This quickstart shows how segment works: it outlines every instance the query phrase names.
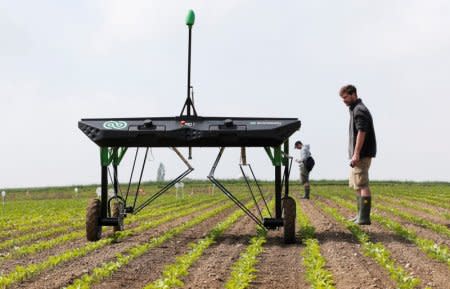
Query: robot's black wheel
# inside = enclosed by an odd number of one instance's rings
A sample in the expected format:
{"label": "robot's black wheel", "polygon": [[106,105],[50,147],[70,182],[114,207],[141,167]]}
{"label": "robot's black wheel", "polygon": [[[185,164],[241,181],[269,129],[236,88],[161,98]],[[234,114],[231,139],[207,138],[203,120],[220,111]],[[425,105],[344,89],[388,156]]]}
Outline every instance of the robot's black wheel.
{"label": "robot's black wheel", "polygon": [[100,200],[96,199],[91,199],[89,202],[86,213],[86,237],[88,241],[97,241],[101,239],[102,231],[102,227],[99,223],[99,219],[101,214],[101,204]]}
{"label": "robot's black wheel", "polygon": [[289,244],[295,243],[296,241],[296,233],[295,229],[296,215],[296,204],[294,199],[290,197],[286,197],[281,201],[283,201],[284,221],[284,243]]}
{"label": "robot's black wheel", "polygon": [[119,224],[117,226],[113,226],[113,232],[123,231],[124,229],[123,218],[124,210],[124,206],[122,202],[114,202],[112,208],[112,217],[114,217],[118,218],[118,220]]}

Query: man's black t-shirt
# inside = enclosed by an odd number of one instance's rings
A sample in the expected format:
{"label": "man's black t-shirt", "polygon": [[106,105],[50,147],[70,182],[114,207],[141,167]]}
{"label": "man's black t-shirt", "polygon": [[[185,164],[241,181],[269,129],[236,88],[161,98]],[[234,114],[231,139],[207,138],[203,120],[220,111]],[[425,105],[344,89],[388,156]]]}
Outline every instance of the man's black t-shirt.
{"label": "man's black t-shirt", "polygon": [[363,103],[361,99],[356,99],[358,100],[349,107],[350,114],[349,135],[349,158],[351,159],[353,155],[358,131],[359,130],[366,132],[366,136],[360,154],[360,158],[367,157],[375,157],[377,149],[376,144],[376,140],[372,117],[368,109]]}

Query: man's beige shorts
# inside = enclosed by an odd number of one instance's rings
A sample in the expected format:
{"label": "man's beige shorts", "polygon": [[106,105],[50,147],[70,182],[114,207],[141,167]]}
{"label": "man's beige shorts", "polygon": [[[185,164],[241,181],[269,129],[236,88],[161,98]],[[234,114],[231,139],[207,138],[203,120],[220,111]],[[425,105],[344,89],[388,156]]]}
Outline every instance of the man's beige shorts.
{"label": "man's beige shorts", "polygon": [[350,187],[356,190],[366,187],[369,185],[369,174],[368,174],[371,163],[371,157],[361,158],[360,160],[357,164],[357,165],[352,168],[351,169],[349,179],[349,187]]}

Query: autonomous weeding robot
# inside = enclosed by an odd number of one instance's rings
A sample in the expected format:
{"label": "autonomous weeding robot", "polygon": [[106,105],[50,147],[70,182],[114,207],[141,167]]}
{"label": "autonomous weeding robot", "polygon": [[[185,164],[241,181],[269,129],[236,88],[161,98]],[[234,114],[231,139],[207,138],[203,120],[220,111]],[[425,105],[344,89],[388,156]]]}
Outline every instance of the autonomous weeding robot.
{"label": "autonomous weeding robot", "polygon": [[[185,20],[189,31],[188,56],[187,97],[179,116],[170,117],[122,118],[96,119],[83,119],[78,123],[79,129],[100,147],[101,177],[101,198],[91,200],[87,208],[86,221],[86,236],[89,241],[100,240],[103,226],[113,226],[116,232],[124,229],[123,221],[127,214],[136,214],[193,171],[192,166],[177,148],[183,147],[188,148],[188,159],[191,159],[193,147],[219,147],[219,152],[207,178],[252,219],[260,228],[272,230],[284,227],[284,242],[289,243],[295,242],[295,231],[296,205],[294,199],[289,196],[289,177],[293,159],[289,155],[289,137],[300,128],[301,124],[297,118],[226,117],[206,117],[198,116],[193,101],[193,89],[191,85],[191,49],[192,29],[195,18],[194,12],[190,10]],[[153,147],[166,147],[172,149],[187,167],[183,173],[162,187],[159,191],[137,203],[148,150]],[[238,147],[241,152],[241,162],[240,167],[259,214],[255,214],[213,175],[226,147]],[[264,148],[273,165],[275,177],[274,186],[275,202],[274,217],[270,212],[260,186],[246,157],[246,148]],[[136,149],[129,184],[122,187],[118,179],[118,170],[124,155],[132,148]],[[263,217],[247,177],[243,169],[247,165],[251,176],[256,184],[265,206],[271,216]],[[144,154],[144,161],[140,167],[139,180],[135,191],[130,189],[138,155],[142,150]],[[112,185],[113,194],[108,194],[108,185]]]}

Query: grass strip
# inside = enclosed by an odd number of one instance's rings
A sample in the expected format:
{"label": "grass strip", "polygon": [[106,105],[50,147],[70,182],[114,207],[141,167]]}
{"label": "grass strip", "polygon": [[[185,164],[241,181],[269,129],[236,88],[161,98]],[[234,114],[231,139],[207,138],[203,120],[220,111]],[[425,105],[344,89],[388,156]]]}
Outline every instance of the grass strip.
{"label": "grass strip", "polygon": [[302,253],[303,259],[303,263],[306,273],[306,277],[312,288],[317,289],[334,289],[335,287],[332,273],[325,269],[326,261],[320,251],[320,246],[318,241],[315,237],[315,229],[299,204],[297,204],[297,221],[300,228],[298,233],[299,237],[305,245],[305,247]]}
{"label": "grass strip", "polygon": [[361,245],[361,247],[365,255],[370,257],[376,261],[381,266],[386,269],[390,276],[397,284],[398,288],[403,289],[418,288],[421,282],[419,278],[413,276],[404,270],[404,268],[396,265],[390,254],[389,250],[384,247],[382,243],[374,243],[370,241],[370,237],[360,227],[360,226],[348,220],[340,214],[335,208],[327,207],[324,203],[316,202],[320,208],[346,227],[356,238]]}
{"label": "grass strip", "polygon": [[211,211],[209,211],[186,222],[181,225],[171,229],[159,236],[152,238],[147,242],[130,248],[123,253],[116,254],[116,260],[105,263],[100,267],[95,268],[91,273],[85,274],[78,279],[75,280],[72,285],[65,287],[68,289],[83,289],[90,288],[91,285],[97,283],[105,278],[110,276],[122,267],[126,265],[131,261],[144,254],[151,249],[163,244],[163,243],[188,229],[193,227],[198,224],[218,214],[234,205],[235,204],[225,204]]}

